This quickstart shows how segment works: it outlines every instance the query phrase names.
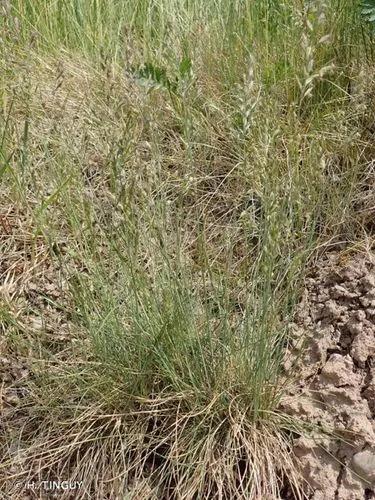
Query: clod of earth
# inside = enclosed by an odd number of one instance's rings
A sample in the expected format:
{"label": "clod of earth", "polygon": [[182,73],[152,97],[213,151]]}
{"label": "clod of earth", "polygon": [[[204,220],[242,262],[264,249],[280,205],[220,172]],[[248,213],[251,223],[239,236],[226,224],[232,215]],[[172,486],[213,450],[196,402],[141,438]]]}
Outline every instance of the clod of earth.
{"label": "clod of earth", "polygon": [[357,474],[363,477],[368,481],[375,485],[375,450],[365,450],[354,455],[353,457],[352,464],[353,468]]}

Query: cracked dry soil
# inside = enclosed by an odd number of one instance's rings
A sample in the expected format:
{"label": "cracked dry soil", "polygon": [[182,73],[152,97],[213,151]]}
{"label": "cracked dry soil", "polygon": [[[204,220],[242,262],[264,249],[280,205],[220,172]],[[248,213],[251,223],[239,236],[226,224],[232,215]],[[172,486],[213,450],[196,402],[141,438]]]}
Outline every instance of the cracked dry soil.
{"label": "cracked dry soil", "polygon": [[[298,369],[298,387],[292,390],[289,397],[283,404],[283,410],[314,426],[310,437],[299,437],[294,443],[294,449],[301,472],[306,481],[308,498],[315,500],[359,500],[375,498],[375,310],[375,254],[354,256],[343,265],[338,254],[332,253],[325,256],[307,279],[303,297],[299,307],[295,322],[291,325],[295,340],[294,347],[290,348],[291,354],[296,354],[300,349],[299,340],[305,339],[307,346],[293,367],[286,361],[285,370]],[[317,427],[329,430],[323,435],[317,431]]]}

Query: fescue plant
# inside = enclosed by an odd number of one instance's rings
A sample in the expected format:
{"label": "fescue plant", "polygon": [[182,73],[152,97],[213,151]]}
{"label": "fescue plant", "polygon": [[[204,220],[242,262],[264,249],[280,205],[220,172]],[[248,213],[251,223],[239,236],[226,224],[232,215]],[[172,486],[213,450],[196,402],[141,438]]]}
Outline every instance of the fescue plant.
{"label": "fescue plant", "polygon": [[363,83],[372,68],[371,51],[363,58],[363,48],[373,46],[364,21],[347,0],[305,3],[293,0],[259,2],[214,0],[205,1],[147,0],[122,2],[14,0],[2,3],[0,170],[2,244],[0,321],[5,364],[22,363],[22,380],[4,384],[1,481],[6,496],[20,499],[26,482],[60,478],[84,482],[75,498],[250,498],[303,498],[307,491],[292,453],[292,437],[309,429],[278,409],[287,388],[298,374],[284,372],[284,354],[290,342],[289,329],[309,260],[317,250],[346,240],[372,239],[371,226],[354,210],[371,173],[372,146],[368,131],[375,82]]}

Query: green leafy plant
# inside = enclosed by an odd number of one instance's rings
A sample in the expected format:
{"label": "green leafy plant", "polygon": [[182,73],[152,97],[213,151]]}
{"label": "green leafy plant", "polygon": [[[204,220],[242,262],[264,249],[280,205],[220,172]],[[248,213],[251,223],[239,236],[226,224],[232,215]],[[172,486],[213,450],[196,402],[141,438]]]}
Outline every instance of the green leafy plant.
{"label": "green leafy plant", "polygon": [[190,58],[188,57],[184,57],[181,61],[179,65],[179,75],[177,78],[183,80],[181,79],[186,79],[190,77],[192,73],[192,62]]}
{"label": "green leafy plant", "polygon": [[156,66],[151,63],[146,63],[134,71],[134,75],[137,81],[140,85],[145,86],[149,88],[159,88],[159,89],[163,88],[171,91],[175,91],[175,83],[170,80],[167,75],[165,68],[160,67]]}
{"label": "green leafy plant", "polygon": [[192,74],[192,60],[188,57],[184,57],[180,62],[176,73],[173,78],[168,77],[166,69],[148,62],[133,70],[133,74],[140,85],[148,87],[150,89],[164,89],[174,93],[178,93],[178,88],[181,83],[189,79]]}
{"label": "green leafy plant", "polygon": [[372,23],[375,28],[375,0],[363,0],[361,3],[361,12],[364,17],[368,22]]}

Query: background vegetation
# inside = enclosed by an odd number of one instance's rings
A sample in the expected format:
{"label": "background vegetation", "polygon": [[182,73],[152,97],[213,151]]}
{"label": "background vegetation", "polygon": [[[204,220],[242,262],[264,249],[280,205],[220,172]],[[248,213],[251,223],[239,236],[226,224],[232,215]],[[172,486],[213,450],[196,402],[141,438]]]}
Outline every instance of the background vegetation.
{"label": "background vegetation", "polygon": [[2,2],[0,171],[2,228],[1,309],[3,363],[22,363],[22,390],[12,385],[4,405],[3,447],[6,460],[1,470],[8,495],[16,495],[24,478],[62,477],[84,481],[84,498],[199,498],[279,498],[287,488],[302,498],[303,486],[290,451],[290,437],[304,430],[277,408],[294,374],[284,372],[285,349],[291,341],[288,329],[306,269],[318,250],[343,243],[368,245],[373,229],[368,197],[372,167],[373,41],[368,12],[351,0],[301,1],[193,0],[89,0],[16,0]]}

